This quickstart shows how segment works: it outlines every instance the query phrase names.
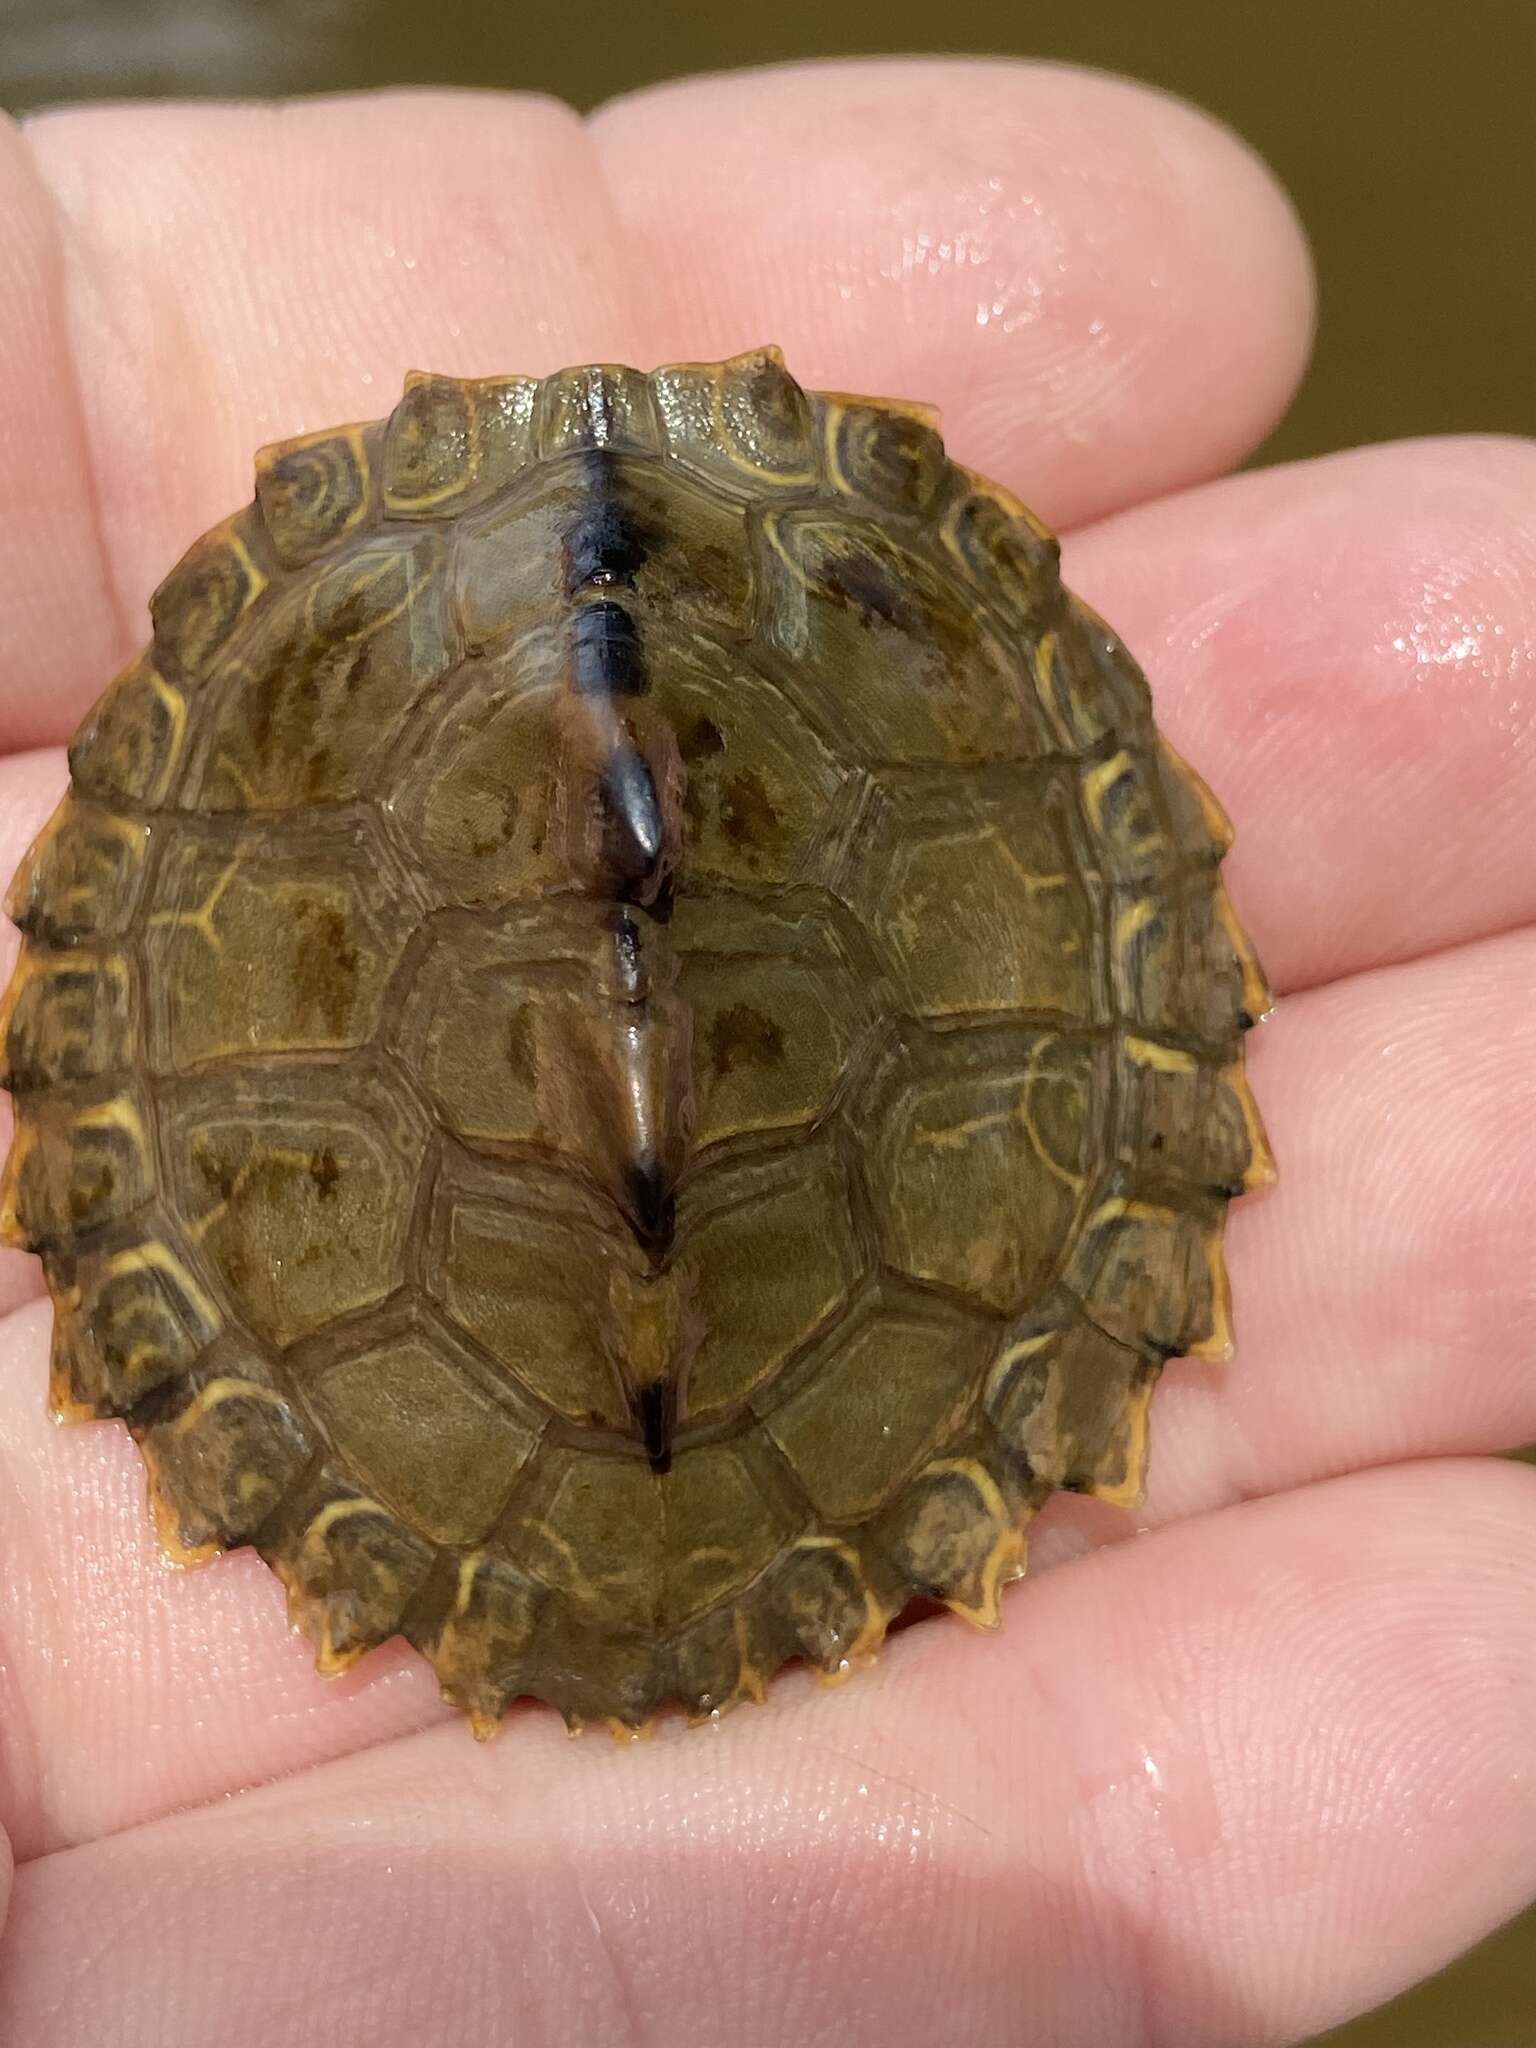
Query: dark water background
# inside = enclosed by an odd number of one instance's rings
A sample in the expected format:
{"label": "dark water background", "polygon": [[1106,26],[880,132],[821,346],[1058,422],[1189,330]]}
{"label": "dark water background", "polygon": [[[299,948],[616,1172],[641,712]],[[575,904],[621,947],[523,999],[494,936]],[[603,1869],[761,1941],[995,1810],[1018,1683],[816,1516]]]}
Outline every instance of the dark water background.
{"label": "dark water background", "polygon": [[[1007,54],[1077,61],[1129,73],[1195,100],[1225,118],[1266,155],[1289,188],[1315,242],[1321,291],[1321,326],[1315,363],[1296,405],[1258,458],[1277,461],[1399,435],[1487,430],[1536,433],[1536,0],[1074,0],[1067,6],[980,0],[777,0],[770,6],[678,3],[649,9],[636,0],[267,0],[0,0],[0,102],[13,110],[104,96],[286,93],[397,83],[458,83],[550,91],[582,106],[677,73],[804,57],[911,50]],[[1328,2040],[1328,2048],[1536,2048],[1536,1914],[1430,1985]]]}

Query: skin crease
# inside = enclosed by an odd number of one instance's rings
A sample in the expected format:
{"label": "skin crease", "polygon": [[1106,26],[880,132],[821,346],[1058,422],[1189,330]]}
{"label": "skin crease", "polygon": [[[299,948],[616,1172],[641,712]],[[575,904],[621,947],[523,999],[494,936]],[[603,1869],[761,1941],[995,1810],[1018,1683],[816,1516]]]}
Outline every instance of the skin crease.
{"label": "skin crease", "polygon": [[393,1645],[326,1686],[285,1626],[278,1587],[246,1553],[183,1576],[156,1561],[135,1453],[117,1426],[56,1430],[42,1413],[47,1321],[31,1260],[0,1259],[0,1814],[17,1866],[0,1947],[0,2040],[56,2048],[107,2034],[116,2048],[375,2048],[439,2038],[466,2048],[961,2041],[990,2048],[1235,2048],[1297,2041],[1450,1957],[1536,1894],[1536,1476],[1488,1456],[1535,1436],[1536,870],[1530,862],[1536,453],[1520,443],[1425,442],[1212,483],[1268,430],[1306,359],[1310,279],[1295,222],[1259,167],[1213,124],[1148,91],[1053,67],[904,63],[809,68],[666,87],[578,120],[547,101],[420,94],[286,109],[105,109],[46,118],[0,141],[0,865],[8,870],[60,788],[62,739],[142,633],[146,594],[192,535],[245,498],[257,442],[386,410],[411,364],[460,373],[719,354],[775,338],[804,382],[937,401],[952,450],[1066,526],[1066,574],[1146,662],[1163,722],[1237,818],[1231,884],[1283,998],[1251,1050],[1283,1180],[1235,1209],[1230,1241],[1240,1352],[1232,1368],[1171,1366],[1154,1410],[1151,1491],[1137,1516],[1074,1500],[1042,1518],[1039,1559],[1089,1553],[1014,1590],[995,1640],[947,1618],[902,1631],[873,1670],[836,1693],[789,1673],[765,1708],[625,1750],[522,1709],[488,1750],[442,1714],[427,1671]]}

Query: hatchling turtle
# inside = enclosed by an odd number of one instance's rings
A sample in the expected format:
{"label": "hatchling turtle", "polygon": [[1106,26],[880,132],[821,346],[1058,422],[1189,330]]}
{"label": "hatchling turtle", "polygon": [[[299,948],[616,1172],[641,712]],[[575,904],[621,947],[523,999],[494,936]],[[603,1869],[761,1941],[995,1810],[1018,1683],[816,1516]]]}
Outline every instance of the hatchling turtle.
{"label": "hatchling turtle", "polygon": [[51,1399],[62,1418],[121,1417],[143,1451],[159,1535],[181,1561],[252,1544],[278,1573],[327,1673],[402,1633],[484,1734],[520,1695],[633,1730],[670,1702],[703,1717],[751,1695],[789,1658],[839,1675],[870,1657],[894,1616],[923,1597],[991,1627],[1033,1511],[1059,1487],[1129,1499],[1140,1485],[1148,1397],[1165,1358],[1229,1348],[1220,1239],[1227,1201],[1271,1171],[1240,1048],[1267,992],[1217,873],[1231,834],[1213,798],[1157,737],[1144,678],[1111,630],[1061,588],[1054,539],[1010,494],[949,461],[927,408],[802,390],[771,348],[719,363],[464,380],[414,373],[389,419],[278,443],[258,453],[254,502],[193,545],[152,599],[153,640],[90,712],[70,751],[72,787],[14,881],[8,909],[26,937],[3,1027],[18,1124],[4,1184],[5,1235],[41,1253],[55,1309]]}

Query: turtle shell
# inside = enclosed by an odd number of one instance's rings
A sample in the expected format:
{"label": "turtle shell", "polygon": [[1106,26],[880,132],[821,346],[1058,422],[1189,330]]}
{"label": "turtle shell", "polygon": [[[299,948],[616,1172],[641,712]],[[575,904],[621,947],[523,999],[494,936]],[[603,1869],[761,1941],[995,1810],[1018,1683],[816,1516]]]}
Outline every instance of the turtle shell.
{"label": "turtle shell", "polygon": [[950,462],[925,408],[802,390],[768,349],[722,363],[463,381],[414,374],[391,417],[262,450],[253,504],[197,542],[152,599],[153,643],[108,689],[73,742],[70,792],[23,864],[8,905],[26,940],[5,1011],[6,1072],[19,1112],[3,1197],[6,1234],[41,1253],[56,1311],[51,1398],[62,1417],[122,1417],[143,1450],[159,1534],[181,1560],[253,1544],[281,1577],[326,1672],[403,1633],[483,1734],[518,1695],[634,1729],[668,1701],[705,1716],[761,1689],[788,1658],[846,1673],[916,1597],[992,1626],[1032,1513],[1054,1488],[1135,1496],[1151,1387],[1166,1356],[1229,1348],[1220,1238],[1227,1200],[1270,1172],[1239,1049],[1267,991],[1218,879],[1229,830],[1212,798],[1155,734],[1145,680],[1110,629],[1061,588],[1054,540],[1009,494]]}

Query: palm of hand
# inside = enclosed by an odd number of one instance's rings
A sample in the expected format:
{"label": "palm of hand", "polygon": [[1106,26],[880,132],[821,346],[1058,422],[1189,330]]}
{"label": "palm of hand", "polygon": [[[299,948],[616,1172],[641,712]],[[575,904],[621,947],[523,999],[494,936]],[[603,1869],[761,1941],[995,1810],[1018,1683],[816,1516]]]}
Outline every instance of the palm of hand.
{"label": "palm of hand", "polygon": [[1176,1364],[1159,1395],[1144,1542],[1112,1511],[1061,1501],[1041,1524],[1036,1556],[1095,1553],[1014,1593],[1000,1640],[923,1625],[837,1700],[790,1676],[767,1711],[629,1752],[567,1744],[550,1715],[518,1716],[489,1752],[444,1720],[425,1669],[391,1650],[322,1688],[264,1570],[246,1553],[182,1579],[154,1556],[134,1452],[117,1427],[53,1432],[42,1414],[47,1315],[33,1262],[5,1255],[0,1456],[0,1818],[18,1862],[0,1964],[0,2035],[32,2048],[87,2039],[110,2011],[123,2044],[557,2040],[1234,2044],[1292,2040],[1432,1968],[1536,1889],[1530,1731],[1536,1720],[1536,1487],[1486,1455],[1535,1436],[1536,874],[1523,827],[1533,791],[1534,457],[1518,444],[1419,443],[1194,488],[1259,438],[1301,366],[1310,307],[1304,253],[1273,189],[1223,135],[1153,96],[1073,73],[980,65],[816,68],[691,86],[617,105],[586,126],[546,103],[416,97],[287,110],[63,115],[0,144],[0,531],[4,701],[0,865],[9,868],[62,785],[61,739],[138,637],[144,595],[187,539],[242,498],[257,441],[385,409],[408,363],[464,373],[719,354],[774,338],[807,382],[938,399],[954,453],[1008,483],[1068,532],[1065,573],[1144,658],[1168,734],[1209,776],[1240,825],[1228,875],[1283,1002],[1252,1048],[1255,1080],[1284,1168],[1278,1192],[1235,1211],[1230,1243],[1242,1352],[1230,1372]]}

